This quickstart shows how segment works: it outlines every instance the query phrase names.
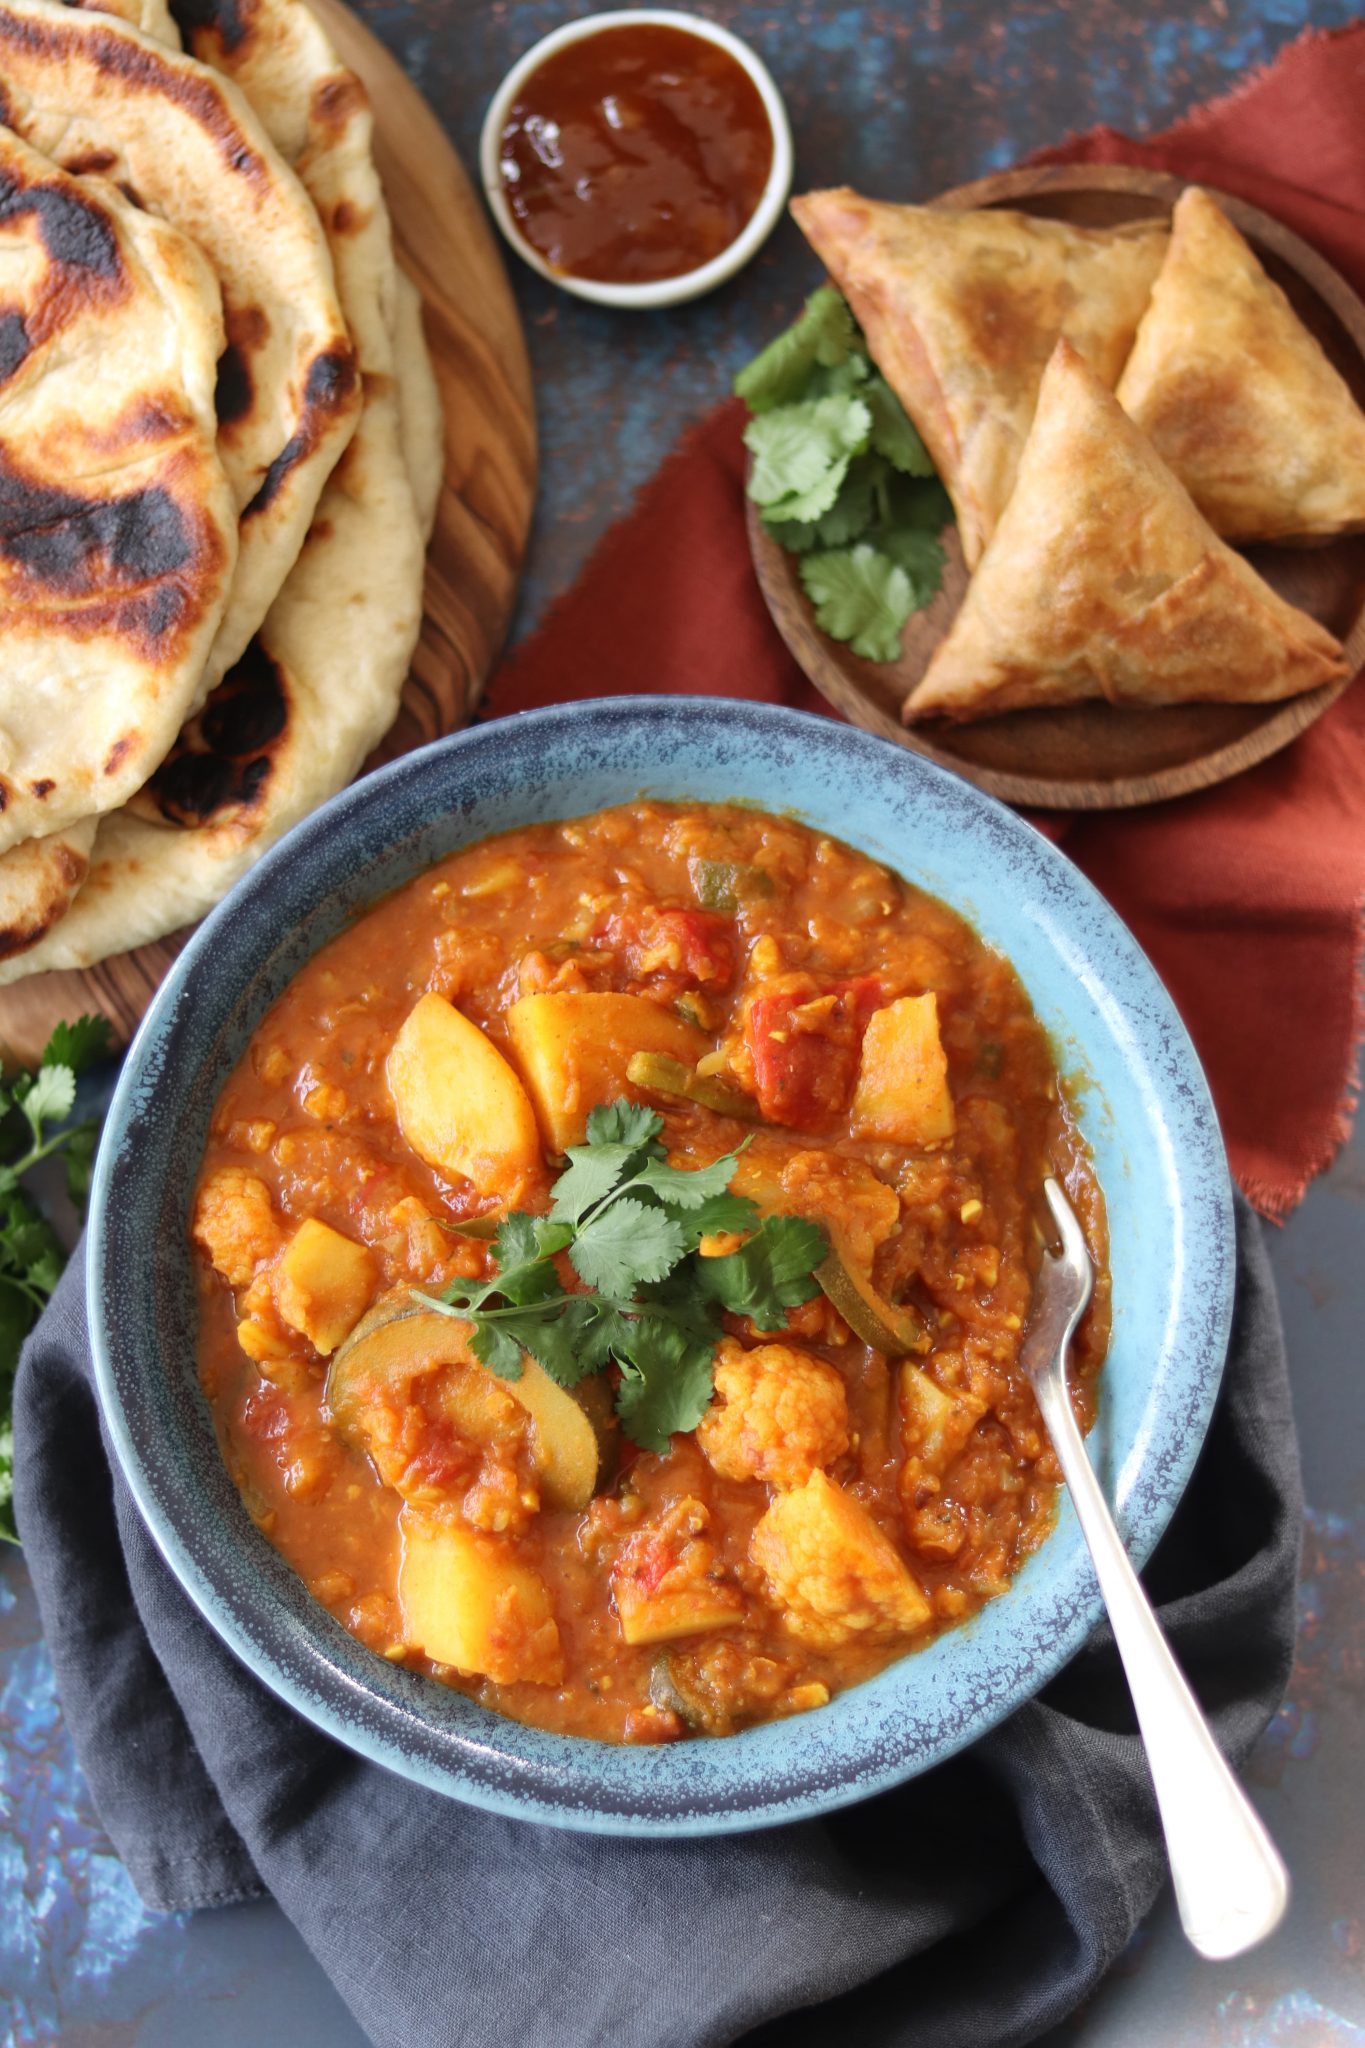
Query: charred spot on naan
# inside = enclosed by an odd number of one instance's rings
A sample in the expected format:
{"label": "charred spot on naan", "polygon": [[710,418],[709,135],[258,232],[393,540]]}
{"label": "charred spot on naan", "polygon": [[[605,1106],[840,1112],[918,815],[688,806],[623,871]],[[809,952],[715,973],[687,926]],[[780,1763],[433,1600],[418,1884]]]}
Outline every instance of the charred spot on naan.
{"label": "charred spot on naan", "polygon": [[334,141],[340,137],[357,115],[368,111],[370,103],[363,84],[352,71],[339,70],[316,83],[311,98],[312,121],[314,128]]}
{"label": "charred spot on naan", "polygon": [[25,182],[11,168],[0,168],[0,236],[31,223],[46,253],[49,265],[41,286],[31,291],[23,310],[0,307],[0,384],[14,376],[33,352],[79,318],[87,307],[113,304],[129,295],[131,283],[110,217],[104,208],[72,190],[69,179]]}
{"label": "charred spot on naan", "polygon": [[[58,629],[75,637],[111,632],[157,661],[172,658],[179,638],[196,630],[210,593],[219,587],[225,555],[223,536],[192,497],[196,473],[193,457],[181,451],[158,464],[158,482],[96,495],[62,488],[25,472],[7,449],[0,445],[0,586],[8,582],[8,630],[41,633]],[[146,408],[130,408],[130,421],[146,427]]]}
{"label": "charred spot on naan", "polygon": [[72,191],[65,181],[25,185],[8,170],[0,170],[0,227],[19,216],[33,215],[44,245],[53,262],[69,270],[90,272],[105,279],[123,274],[116,232],[106,213],[96,203]]}
{"label": "charred spot on naan", "polygon": [[188,48],[195,33],[209,32],[216,36],[224,52],[230,54],[237,52],[255,29],[257,10],[252,0],[171,0],[170,12]]}
{"label": "charred spot on naan", "polygon": [[223,310],[227,344],[219,361],[215,405],[220,427],[229,427],[249,414],[254,401],[255,389],[251,366],[251,358],[265,346],[270,334],[270,322],[263,308],[238,305]]}
{"label": "charred spot on naan", "polygon": [[140,812],[183,827],[200,828],[230,822],[247,825],[263,805],[274,763],[289,724],[288,692],[283,670],[256,639],[212,694],[200,715],[184,728],[172,750],[134,802]]}
{"label": "charred spot on naan", "polygon": [[333,348],[316,355],[307,375],[300,425],[266,471],[259,488],[245,509],[243,520],[263,511],[275,498],[290,470],[309,456],[331,430],[335,420],[351,407],[357,388],[357,372],[354,351]]}

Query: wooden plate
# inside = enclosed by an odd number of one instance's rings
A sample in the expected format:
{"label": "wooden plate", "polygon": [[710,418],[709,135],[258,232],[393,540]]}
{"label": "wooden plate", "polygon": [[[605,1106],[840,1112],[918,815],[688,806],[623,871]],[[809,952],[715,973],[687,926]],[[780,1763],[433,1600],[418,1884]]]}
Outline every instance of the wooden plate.
{"label": "wooden plate", "polygon": [[[423,629],[397,719],[368,767],[431,740],[463,723],[479,696],[510,619],[535,489],[536,451],[531,379],[518,314],[483,208],[433,112],[381,43],[337,0],[310,0],[343,59],[362,78],[375,114],[375,154],[391,212],[399,261],[423,293],[426,333],[444,407],[445,480],[427,562]],[[8,1061],[36,1059],[57,1019],[96,1009],[109,1017],[117,1044],[129,1039],[185,937],[184,932],[80,971],[37,975],[0,990],[0,1052]]]}
{"label": "wooden plate", "polygon": [[[1097,704],[1004,715],[956,728],[941,720],[910,731],[900,723],[899,708],[950,625],[969,581],[954,528],[945,535],[947,561],[942,588],[931,604],[907,623],[900,660],[885,666],[864,661],[819,631],[800,582],[795,559],[773,540],[750,505],[749,538],[762,593],[787,645],[812,682],[850,721],[920,752],[1011,803],[1072,810],[1117,808],[1171,798],[1217,783],[1276,752],[1314,722],[1348,684],[1336,683],[1279,704],[1178,706],[1150,711]],[[1186,180],[1121,166],[1065,166],[1015,170],[944,193],[934,204],[955,210],[1003,204],[1090,228],[1168,215]],[[1341,277],[1303,241],[1270,216],[1228,194],[1213,193],[1361,402],[1365,404],[1365,307]],[[1365,534],[1306,548],[1256,547],[1247,558],[1283,596],[1328,626],[1344,643],[1352,676],[1365,660]]]}

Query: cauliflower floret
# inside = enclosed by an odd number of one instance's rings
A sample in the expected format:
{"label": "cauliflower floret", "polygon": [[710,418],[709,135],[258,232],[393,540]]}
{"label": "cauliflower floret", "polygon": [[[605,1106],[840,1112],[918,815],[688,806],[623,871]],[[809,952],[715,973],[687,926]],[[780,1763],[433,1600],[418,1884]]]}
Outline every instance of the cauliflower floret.
{"label": "cauliflower floret", "polygon": [[193,1222],[192,1238],[206,1251],[215,1268],[233,1288],[248,1286],[262,1265],[274,1259],[283,1244],[285,1232],[273,1209],[268,1189],[258,1177],[242,1168],[228,1167],[216,1171],[200,1189]]}
{"label": "cauliflower floret", "polygon": [[718,1348],[715,1376],[716,1396],[697,1429],[697,1440],[715,1470],[728,1479],[765,1481],[783,1489],[802,1485],[816,1468],[832,1463],[846,1452],[849,1444],[847,1400],[843,1381],[833,1367],[786,1343],[765,1344],[748,1351],[733,1339],[725,1339]]}
{"label": "cauliflower floret", "polygon": [[750,1556],[767,1577],[770,1598],[782,1611],[787,1629],[799,1639],[822,1648],[857,1640],[885,1641],[917,1631],[930,1619],[930,1604],[891,1542],[863,1507],[818,1469],[799,1490],[778,1494],[752,1534]]}

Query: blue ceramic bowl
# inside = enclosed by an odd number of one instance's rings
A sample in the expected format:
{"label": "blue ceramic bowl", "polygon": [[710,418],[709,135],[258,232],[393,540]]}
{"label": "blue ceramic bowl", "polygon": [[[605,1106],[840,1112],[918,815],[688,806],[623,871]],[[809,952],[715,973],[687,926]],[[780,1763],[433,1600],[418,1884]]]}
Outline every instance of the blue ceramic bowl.
{"label": "blue ceramic bowl", "polygon": [[455,1692],[371,1655],[316,1603],[250,1521],[222,1462],[194,1371],[195,1295],[186,1241],[187,1210],[215,1097],[261,1016],[306,959],[367,905],[453,849],[510,826],[584,813],[637,795],[754,802],[838,835],[952,905],[1013,961],[1070,1077],[1107,1200],[1113,1251],[1113,1337],[1091,1449],[1135,1560],[1149,1555],[1187,1483],[1216,1398],[1230,1323],[1235,1248],[1229,1180],[1214,1111],[1190,1041],[1143,954],[1105,903],[1060,853],[1005,808],[918,757],[837,722],[735,701],[649,698],[587,702],[476,727],[397,762],[344,793],[287,837],[205,922],[178,959],[128,1056],[99,1155],[88,1244],[90,1309],[99,1392],[122,1466],[155,1541],[206,1619],[264,1683],[341,1742],[423,1785],[501,1813],[597,1832],[700,1835],[792,1820],[849,1803],[916,1774],[983,1734],[1047,1682],[1082,1644],[1101,1613],[1097,1588],[1070,1504],[1008,1590],[969,1622],[817,1711],[725,1739],[637,1749],[557,1736],[496,1716]]}

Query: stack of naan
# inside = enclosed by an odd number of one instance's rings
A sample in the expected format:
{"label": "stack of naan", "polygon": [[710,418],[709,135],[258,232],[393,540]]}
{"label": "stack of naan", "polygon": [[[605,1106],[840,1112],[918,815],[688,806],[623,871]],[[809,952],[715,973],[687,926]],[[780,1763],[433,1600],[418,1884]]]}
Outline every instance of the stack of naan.
{"label": "stack of naan", "polygon": [[1005,210],[959,212],[870,202],[847,190],[816,192],[792,202],[796,218],[863,326],[872,355],[913,419],[954,502],[964,557],[974,573],[958,615],[904,708],[905,719],[974,717],[1093,699],[1128,705],[1279,700],[1344,676],[1343,648],[1323,626],[1278,596],[1229,542],[1313,542],[1365,528],[1365,418],[1338,372],[1212,197],[1192,187],[1177,201],[1171,222],[1093,231]]}
{"label": "stack of naan", "polygon": [[300,0],[107,0],[99,8],[0,0],[0,982],[51,968],[76,968],[163,935],[204,914],[272,841],[353,776],[394,718],[421,623],[423,561],[441,482],[441,414],[414,289],[396,269],[364,90]]}

